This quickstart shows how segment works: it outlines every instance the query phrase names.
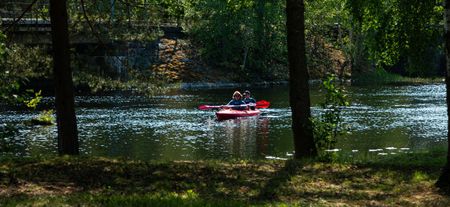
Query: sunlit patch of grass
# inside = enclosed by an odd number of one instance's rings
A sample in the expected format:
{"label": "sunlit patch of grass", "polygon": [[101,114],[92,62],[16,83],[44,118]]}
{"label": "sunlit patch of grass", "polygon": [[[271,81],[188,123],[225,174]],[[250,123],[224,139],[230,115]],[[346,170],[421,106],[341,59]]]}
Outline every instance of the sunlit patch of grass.
{"label": "sunlit patch of grass", "polygon": [[412,174],[412,178],[411,180],[413,183],[417,183],[427,181],[431,180],[430,179],[428,174],[420,171],[415,171],[413,175]]}

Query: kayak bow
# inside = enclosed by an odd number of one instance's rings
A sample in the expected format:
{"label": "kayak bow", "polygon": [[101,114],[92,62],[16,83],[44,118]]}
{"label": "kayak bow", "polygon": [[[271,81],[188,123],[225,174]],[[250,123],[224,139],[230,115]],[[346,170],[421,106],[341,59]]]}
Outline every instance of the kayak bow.
{"label": "kayak bow", "polygon": [[257,109],[255,110],[238,110],[228,109],[224,109],[217,112],[216,113],[217,119],[220,120],[232,119],[240,117],[246,117],[259,115],[261,112],[261,111]]}

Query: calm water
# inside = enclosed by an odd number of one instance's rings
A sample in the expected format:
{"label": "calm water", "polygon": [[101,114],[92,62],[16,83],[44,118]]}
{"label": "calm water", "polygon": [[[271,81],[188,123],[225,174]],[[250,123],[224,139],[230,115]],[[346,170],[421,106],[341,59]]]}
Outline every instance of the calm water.
{"label": "calm water", "polygon": [[[190,91],[180,91],[152,98],[115,96],[91,97],[76,97],[77,114],[81,153],[89,155],[119,157],[147,160],[203,159],[207,158],[218,159],[241,158],[249,159],[288,158],[293,150],[287,87],[278,87],[270,89],[252,89],[255,98],[269,100],[272,104],[269,109],[264,110],[262,116],[217,122],[213,111],[200,111],[195,108],[201,104],[225,104],[231,97],[233,89]],[[342,152],[355,153],[371,153],[383,155],[428,148],[446,144],[446,124],[445,85],[441,84],[432,85],[364,87],[347,87],[352,104],[344,112],[344,120],[351,130],[351,134],[339,137],[337,146]],[[0,114],[0,124],[15,123],[19,128],[18,133],[5,141],[10,145],[7,151],[20,156],[56,154],[56,127],[28,126],[20,123],[31,118],[38,113],[2,110]],[[320,111],[316,105],[321,99],[319,89],[312,89],[313,114],[317,115]]]}

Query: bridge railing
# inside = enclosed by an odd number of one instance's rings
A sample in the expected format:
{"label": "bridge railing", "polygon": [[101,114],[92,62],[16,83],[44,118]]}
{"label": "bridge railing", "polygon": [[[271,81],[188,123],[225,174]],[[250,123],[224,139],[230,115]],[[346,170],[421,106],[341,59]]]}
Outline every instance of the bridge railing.
{"label": "bridge railing", "polygon": [[[121,0],[103,1],[93,1],[85,0],[84,8],[86,9],[87,14],[91,17],[93,22],[97,18],[110,21],[116,19],[120,13],[122,19],[132,20],[136,20],[138,14],[133,17],[132,10],[138,13],[146,12],[148,17],[145,19],[151,20],[157,18],[165,22],[169,22],[173,24],[177,22],[176,17],[168,17],[161,7],[161,5],[155,4],[151,4],[147,1],[143,1],[147,3],[136,5],[128,3],[128,1]],[[15,19],[22,15],[25,10],[29,7],[34,0],[0,0],[0,18],[8,18]],[[39,0],[34,3],[30,11],[26,12],[23,18],[32,19],[49,19],[48,12],[49,4],[49,0]],[[80,1],[68,1],[68,5],[69,15],[83,16],[83,10]],[[129,19],[131,10],[131,19]],[[98,9],[98,7],[102,7],[102,9]]]}
{"label": "bridge railing", "polygon": [[[24,0],[20,1],[12,0],[1,0],[0,3],[0,17],[3,18],[18,18],[30,5],[33,1],[31,0]],[[33,6],[31,10],[30,11],[25,13],[24,18],[37,18],[39,15],[42,19],[43,14],[44,15],[42,11],[45,11],[45,8],[48,8],[49,2],[46,0],[38,0]]]}

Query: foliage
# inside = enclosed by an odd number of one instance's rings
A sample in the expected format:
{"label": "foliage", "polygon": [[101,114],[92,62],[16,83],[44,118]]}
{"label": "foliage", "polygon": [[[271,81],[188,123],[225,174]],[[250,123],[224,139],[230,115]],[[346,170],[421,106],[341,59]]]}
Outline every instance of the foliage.
{"label": "foliage", "polygon": [[[100,47],[108,47],[109,43],[117,41],[154,41],[160,37],[164,26],[182,26],[190,35],[191,39],[199,49],[202,60],[210,66],[234,72],[233,78],[238,81],[254,80],[258,78],[269,80],[287,78],[286,63],[285,1],[251,0],[234,1],[220,0],[107,0],[85,1],[83,6],[80,1],[68,1],[71,36],[81,36],[98,41]],[[442,0],[389,0],[380,2],[375,0],[315,0],[305,2],[305,18],[308,67],[312,76],[316,78],[328,73],[341,73],[351,65],[354,71],[375,67],[413,76],[440,75],[439,71],[433,69],[439,68],[442,52]],[[35,5],[28,17],[36,17],[48,21],[48,5],[43,3]],[[32,58],[30,62],[43,65],[34,68],[46,68],[46,58]],[[14,55],[15,58],[31,59],[23,55]],[[22,59],[14,62],[24,62]],[[90,20],[88,25],[86,17]]]}
{"label": "foliage", "polygon": [[349,0],[347,5],[351,15],[355,26],[351,29],[356,33],[364,37],[363,45],[367,48],[368,56],[374,63],[377,68],[385,68],[399,71],[399,68],[406,67],[406,74],[414,76],[437,75],[438,71],[429,68],[436,68],[437,57],[442,53],[442,19],[442,14],[443,8],[441,4],[442,0],[391,0],[385,1],[367,0]]}
{"label": "foliage", "polygon": [[110,42],[111,40],[124,41],[153,41],[159,37],[161,31],[159,27],[170,25],[179,25],[184,15],[185,9],[184,5],[190,1],[180,0],[117,0],[113,1],[109,0],[105,0],[89,1],[85,0],[83,6],[80,1],[68,1],[68,7],[69,17],[71,20],[70,29],[73,34],[87,35],[97,40],[102,44]]}
{"label": "foliage", "polygon": [[[170,22],[181,25],[190,32],[192,39],[200,49],[203,60],[212,66],[230,70],[240,75],[236,78],[240,81],[261,77],[267,79],[286,78],[286,44],[284,1],[250,0],[239,1],[213,0],[148,0],[117,1],[113,6],[109,0],[92,2],[87,0],[85,7],[94,24],[95,36],[105,40],[150,40],[156,38],[158,31],[145,29],[157,25]],[[366,1],[358,0],[319,0],[305,2],[306,10],[305,19],[307,46],[307,53],[309,68],[314,77],[319,77],[315,71],[319,70],[321,74],[342,72],[351,62],[354,68],[371,68],[371,63],[364,59],[369,58],[377,68],[383,68],[397,72],[407,68],[407,74],[412,76],[439,75],[438,71],[427,68],[439,68],[439,57],[442,52],[441,21],[442,11],[441,0],[414,1],[402,0],[390,0],[381,2],[373,0]],[[76,2],[70,8],[72,18],[78,20],[73,24],[76,31],[88,33],[83,14]]]}
{"label": "foliage", "polygon": [[[189,30],[193,39],[201,49],[201,56],[211,65],[239,73],[241,79],[253,79],[257,77],[267,79],[287,79],[287,61],[287,54],[285,20],[285,2],[281,1],[254,0],[238,1],[225,1],[199,0],[189,6],[191,10],[186,13],[188,19],[193,20]],[[308,68],[312,77],[317,78],[327,73],[342,73],[348,58],[347,54],[350,46],[350,41],[347,28],[351,25],[349,18],[349,13],[346,9],[345,0],[334,1],[330,0],[305,1],[305,23],[306,31]]]}
{"label": "foliage", "polygon": [[[238,1],[214,0],[117,0],[113,2],[109,0],[85,1],[83,6],[80,1],[68,1],[71,36],[82,36],[99,42],[99,48],[108,47],[111,42],[130,41],[153,41],[162,35],[161,30],[163,26],[181,26],[191,35],[191,39],[199,49],[202,61],[213,67],[234,72],[230,79],[237,81],[287,79],[287,55],[285,27],[285,3],[281,1],[253,0]],[[333,56],[338,56],[339,62],[344,62],[345,55],[336,54],[346,43],[346,35],[335,35],[335,22],[344,25],[348,15],[343,8],[343,1],[318,0],[306,2],[307,47],[309,68],[314,77],[318,77],[316,70],[331,72],[328,68],[337,68]],[[31,16],[47,20],[48,4],[37,4],[32,11]],[[85,68],[85,65],[77,65],[76,70]],[[125,67],[132,67],[124,60]],[[104,78],[105,74],[98,74]]]}
{"label": "foliage", "polygon": [[[184,14],[185,0],[117,0],[113,2],[109,0],[102,0],[98,1],[84,1],[84,11],[77,1],[69,4],[69,17],[73,19],[70,32],[74,34],[86,35],[97,41],[99,44],[84,49],[84,54],[73,53],[73,60],[75,85],[82,88],[86,86],[94,93],[121,90],[137,92],[149,95],[162,91],[162,85],[172,81],[156,77],[152,66],[147,64],[159,65],[159,63],[149,56],[154,52],[158,52],[158,57],[163,56],[160,51],[150,51],[150,55],[140,50],[127,51],[127,55],[123,55],[122,47],[128,47],[132,45],[139,45],[146,47],[157,42],[162,35],[163,27],[175,27],[180,25]],[[98,53],[98,49],[106,54],[104,56],[106,63],[99,63],[96,58],[93,67],[92,54]],[[117,72],[114,67],[117,65],[126,72]],[[106,69],[105,65],[113,65],[113,70]],[[130,52],[137,56],[129,57]],[[141,60],[145,66],[139,65]],[[88,23],[85,18],[90,19]]]}
{"label": "foliage", "polygon": [[26,92],[22,91],[20,87],[26,84],[30,79],[37,78],[46,78],[50,75],[51,57],[45,52],[44,48],[37,46],[28,46],[15,44],[9,45],[5,45],[6,37],[0,33],[0,100],[7,100],[11,102],[25,102]]}
{"label": "foliage", "polygon": [[51,57],[47,52],[45,48],[41,46],[29,46],[17,44],[13,44],[8,47],[8,51],[5,57],[5,61],[2,65],[2,69],[11,73],[13,77],[22,81],[26,81],[31,78],[37,78],[48,77],[52,74],[51,69],[52,62]]}
{"label": "foliage", "polygon": [[104,93],[122,91],[148,95],[151,96],[160,93],[164,92],[167,88],[166,84],[168,80],[159,79],[151,75],[138,73],[134,73],[133,71],[130,71],[129,76],[129,80],[122,81],[107,77],[102,77],[101,75],[90,72],[77,71],[74,76],[74,84],[81,88],[85,87],[89,88],[89,93]]}
{"label": "foliage", "polygon": [[[211,66],[233,72],[229,79],[237,81],[256,81],[260,79],[270,80],[287,78],[285,15],[285,1],[251,0],[235,1],[213,0],[115,0],[113,4],[110,0],[84,1],[84,11],[80,1],[69,1],[68,6],[70,19],[71,35],[87,37],[99,41],[99,48],[108,47],[111,42],[132,41],[152,42],[162,35],[162,26],[182,26],[198,48],[202,61]],[[305,19],[308,67],[312,77],[317,78],[328,73],[334,73],[344,77],[343,71],[351,65],[355,73],[361,68],[375,67],[414,76],[439,75],[439,71],[427,69],[439,67],[439,56],[442,52],[442,9],[441,0],[412,1],[404,0],[390,0],[381,2],[373,0],[316,0],[305,2]],[[47,48],[18,45],[5,45],[4,35],[0,35],[1,77],[0,95],[2,99],[16,97],[20,86],[29,79],[46,77],[50,75],[51,63]],[[145,88],[133,83],[138,81],[117,81],[94,69],[82,64],[76,64],[75,75],[88,74],[107,81],[92,82],[88,84],[96,91],[130,87]],[[29,16],[48,20],[48,5],[44,3],[35,5]],[[134,68],[125,59],[122,64],[127,69],[152,70],[148,68]],[[143,81],[153,81],[154,77],[150,74]],[[90,21],[92,29],[86,20],[86,15]],[[77,57],[73,56],[73,62],[77,63]],[[408,72],[402,72],[406,66]],[[126,85],[119,88],[115,85]]]}
{"label": "foliage", "polygon": [[6,40],[6,35],[4,34],[0,31],[0,61],[4,61],[4,60],[6,53],[7,50],[5,42]]}
{"label": "foliage", "polygon": [[32,119],[31,122],[32,124],[37,125],[51,125],[55,124],[54,111],[52,110],[43,110],[37,117]]}
{"label": "foliage", "polygon": [[328,152],[334,148],[336,141],[336,137],[344,132],[342,126],[342,109],[345,107],[350,105],[345,91],[343,87],[336,84],[336,75],[329,75],[327,79],[323,81],[322,85],[325,92],[325,98],[324,102],[320,104],[320,108],[324,111],[317,117],[310,118],[313,124],[313,129],[316,146],[319,152],[319,156],[325,158],[326,158],[333,154]]}
{"label": "foliage", "polygon": [[312,1],[305,1],[305,5],[306,9],[305,13],[306,41],[306,52],[308,60],[308,67],[311,76],[315,78],[323,78],[330,73],[338,74],[342,79],[344,75],[344,71],[350,58],[351,43],[350,36],[348,31],[352,23],[349,17],[349,13],[346,7],[346,0],[316,0]]}
{"label": "foliage", "polygon": [[[189,31],[193,39],[201,49],[201,54],[204,60],[213,66],[232,70],[241,75],[238,79],[243,80],[247,80],[255,76],[265,76],[269,79],[271,75],[281,74],[285,74],[286,57],[284,1],[270,1],[260,0],[256,1],[248,0],[243,1],[207,0],[199,0],[191,4],[191,10],[187,14],[189,19],[196,22],[190,26]],[[274,71],[283,68],[284,70]]]}
{"label": "foliage", "polygon": [[[54,124],[53,110],[44,110],[36,117],[31,119],[30,123],[36,125],[50,125]],[[29,100],[27,100],[23,101],[29,109],[35,110],[38,105],[41,101],[42,97],[41,93],[42,91],[41,90],[35,93],[34,92],[34,97]],[[26,91],[30,93],[34,91],[30,89]]]}
{"label": "foliage", "polygon": [[8,51],[8,49],[5,44],[6,40],[6,35],[4,35],[0,30],[0,82],[1,80],[0,89],[0,100],[9,100],[14,96],[11,96],[13,92],[14,91],[18,90],[19,86],[19,85],[16,80],[11,76],[13,76],[11,72],[10,71],[6,69],[5,64]]}
{"label": "foliage", "polygon": [[34,95],[35,97],[29,100],[25,100],[24,102],[28,108],[35,109],[36,109],[37,106],[40,102],[42,98],[41,93],[43,91],[39,90],[36,94],[35,92]]}

